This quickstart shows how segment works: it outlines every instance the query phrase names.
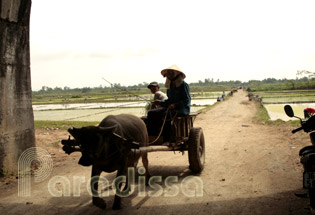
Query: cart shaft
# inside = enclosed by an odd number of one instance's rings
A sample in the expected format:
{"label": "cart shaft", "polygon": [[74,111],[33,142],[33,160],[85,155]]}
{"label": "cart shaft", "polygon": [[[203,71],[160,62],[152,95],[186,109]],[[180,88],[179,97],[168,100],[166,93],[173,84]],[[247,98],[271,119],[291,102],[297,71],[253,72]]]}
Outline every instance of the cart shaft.
{"label": "cart shaft", "polygon": [[138,149],[133,149],[132,148],[131,153],[140,154],[142,154],[150,152],[163,151],[182,151],[183,149],[183,147],[181,146],[176,146],[172,147],[166,146],[160,145],[162,146],[153,146],[141,147]]}

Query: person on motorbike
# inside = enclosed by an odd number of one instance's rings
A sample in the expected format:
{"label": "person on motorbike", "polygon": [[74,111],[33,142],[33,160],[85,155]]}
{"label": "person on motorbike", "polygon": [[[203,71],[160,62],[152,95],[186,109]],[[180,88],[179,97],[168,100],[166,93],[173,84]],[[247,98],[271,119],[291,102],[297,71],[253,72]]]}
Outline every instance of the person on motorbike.
{"label": "person on motorbike", "polygon": [[309,118],[315,114],[315,109],[313,108],[305,108],[304,111],[304,116],[305,120],[307,118]]}

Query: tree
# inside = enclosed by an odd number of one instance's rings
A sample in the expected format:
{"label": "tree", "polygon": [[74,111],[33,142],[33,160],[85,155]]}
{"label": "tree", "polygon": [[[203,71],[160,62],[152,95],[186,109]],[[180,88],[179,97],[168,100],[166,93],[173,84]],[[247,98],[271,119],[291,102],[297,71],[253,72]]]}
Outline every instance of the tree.
{"label": "tree", "polygon": [[294,88],[295,90],[295,82],[292,80],[288,80],[286,83],[286,84],[288,88],[293,90]]}
{"label": "tree", "polygon": [[307,76],[309,80],[310,79],[315,77],[315,72],[311,72],[306,70],[298,70],[296,74],[297,78],[299,76]]}
{"label": "tree", "polygon": [[30,72],[30,58],[29,35],[29,27],[31,4],[31,0],[16,1],[12,0],[0,0],[0,89],[0,174],[3,174],[4,171],[17,172],[18,166],[18,160],[22,152],[28,148],[35,145],[34,124],[34,120],[32,108],[32,96]]}
{"label": "tree", "polygon": [[56,92],[61,92],[62,90],[63,89],[59,87],[55,87],[53,90]]}
{"label": "tree", "polygon": [[81,89],[83,90],[80,92],[85,93],[92,91],[91,90],[91,88],[89,87],[85,87]]}
{"label": "tree", "polygon": [[210,83],[210,79],[208,78],[206,78],[204,82],[206,86],[207,85]]}
{"label": "tree", "polygon": [[48,87],[46,86],[42,86],[41,91],[45,92],[46,91]]}
{"label": "tree", "polygon": [[62,89],[65,91],[69,91],[70,89],[70,88],[66,86]]}

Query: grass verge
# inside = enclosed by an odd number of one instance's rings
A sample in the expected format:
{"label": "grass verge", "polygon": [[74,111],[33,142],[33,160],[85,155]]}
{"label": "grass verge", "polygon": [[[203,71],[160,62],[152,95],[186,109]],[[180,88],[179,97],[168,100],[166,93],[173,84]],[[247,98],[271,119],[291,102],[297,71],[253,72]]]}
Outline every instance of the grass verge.
{"label": "grass verge", "polygon": [[34,125],[35,129],[41,129],[54,128],[63,129],[65,130],[71,127],[81,127],[95,125],[97,125],[101,122],[97,121],[58,121],[40,120],[36,120]]}

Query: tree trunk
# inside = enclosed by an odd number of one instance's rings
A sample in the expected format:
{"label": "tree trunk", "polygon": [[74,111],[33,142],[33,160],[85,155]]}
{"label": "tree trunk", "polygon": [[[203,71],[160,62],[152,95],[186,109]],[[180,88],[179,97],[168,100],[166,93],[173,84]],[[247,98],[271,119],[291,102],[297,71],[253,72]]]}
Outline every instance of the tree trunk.
{"label": "tree trunk", "polygon": [[34,120],[32,106],[32,97],[30,71],[30,57],[29,34],[29,25],[31,5],[31,0],[0,0],[0,175],[6,172],[17,172],[18,168],[18,161],[19,157],[24,150],[35,145],[34,124]]}

